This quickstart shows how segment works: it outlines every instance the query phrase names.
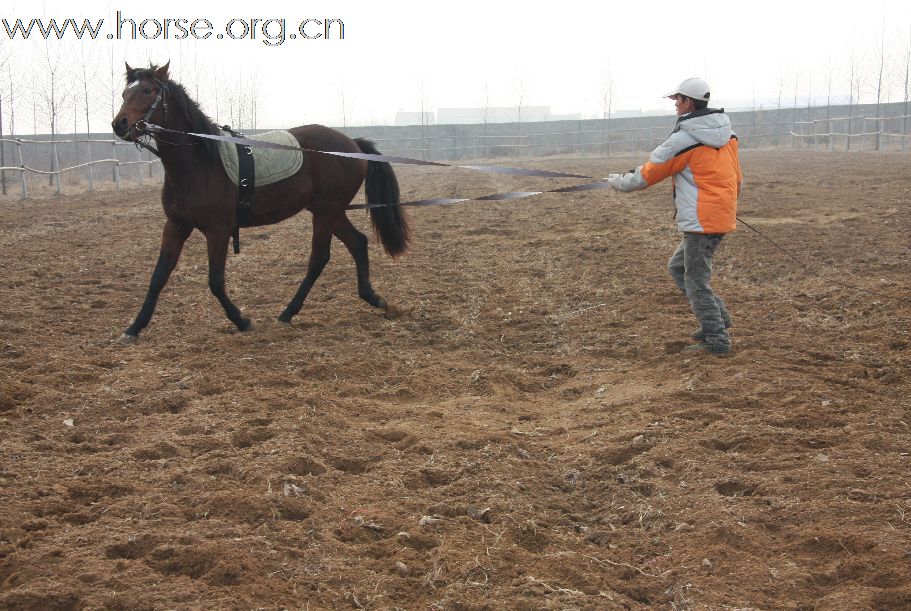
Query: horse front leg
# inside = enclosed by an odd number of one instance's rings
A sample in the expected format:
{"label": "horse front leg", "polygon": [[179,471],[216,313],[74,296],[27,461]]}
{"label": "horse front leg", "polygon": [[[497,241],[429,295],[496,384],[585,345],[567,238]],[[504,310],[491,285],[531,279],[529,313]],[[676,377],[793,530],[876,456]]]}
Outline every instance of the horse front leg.
{"label": "horse front leg", "polygon": [[161,291],[167,282],[180,257],[184,243],[193,230],[191,225],[176,222],[169,219],[165,224],[160,249],[159,259],[153,272],[147,294],[139,313],[131,324],[124,332],[118,340],[121,345],[128,345],[134,343],[138,338],[139,333],[149,324]]}
{"label": "horse front leg", "polygon": [[225,289],[225,272],[227,253],[230,234],[230,230],[226,228],[217,228],[206,232],[209,268],[208,275],[209,289],[218,300],[222,306],[227,316],[237,327],[241,331],[245,331],[251,328],[251,321],[243,316],[241,312],[228,296]]}

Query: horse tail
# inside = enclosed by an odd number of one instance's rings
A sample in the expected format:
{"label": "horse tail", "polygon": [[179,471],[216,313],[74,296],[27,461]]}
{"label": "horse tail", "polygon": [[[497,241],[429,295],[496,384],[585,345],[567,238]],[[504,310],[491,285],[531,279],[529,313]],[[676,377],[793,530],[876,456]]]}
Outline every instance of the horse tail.
{"label": "horse tail", "polygon": [[[403,209],[399,206],[400,194],[398,182],[390,164],[370,160],[368,164],[365,186],[368,205],[377,205],[369,208],[372,225],[385,250],[390,256],[395,257],[407,252],[411,236],[408,220]],[[372,154],[380,154],[373,142],[358,137],[355,142],[363,153]]]}

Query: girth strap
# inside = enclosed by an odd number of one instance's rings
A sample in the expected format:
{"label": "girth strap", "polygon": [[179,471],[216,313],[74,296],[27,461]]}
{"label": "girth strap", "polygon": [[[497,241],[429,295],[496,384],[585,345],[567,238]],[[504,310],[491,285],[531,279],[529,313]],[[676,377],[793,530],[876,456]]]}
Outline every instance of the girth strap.
{"label": "girth strap", "polygon": [[[253,199],[255,187],[255,167],[252,147],[240,144],[235,144],[238,156],[238,179],[239,197],[237,206],[236,223],[233,232],[233,248],[235,255],[240,252],[239,227],[249,221],[253,210]],[[234,137],[245,138],[243,134],[233,130],[226,125],[221,127]]]}

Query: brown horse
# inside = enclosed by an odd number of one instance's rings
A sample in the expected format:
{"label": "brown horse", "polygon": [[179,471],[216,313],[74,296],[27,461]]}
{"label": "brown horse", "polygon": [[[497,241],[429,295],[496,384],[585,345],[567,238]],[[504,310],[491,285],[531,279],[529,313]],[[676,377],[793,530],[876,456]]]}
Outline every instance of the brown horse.
{"label": "brown horse", "polygon": [[[166,220],[158,259],[145,300],[136,318],[121,336],[120,343],[131,344],[149,323],[161,291],[177,263],[184,244],[194,228],[206,236],[209,263],[208,286],[236,327],[244,332],[252,325],[227,295],[225,288],[225,266],[229,240],[236,223],[239,190],[223,169],[216,142],[168,132],[167,136],[156,136],[156,145],[165,172],[162,199]],[[313,215],[312,245],[307,271],[296,293],[278,319],[286,324],[299,312],[306,297],[330,258],[330,243],[333,235],[343,242],[355,260],[359,296],[376,308],[388,308],[386,301],[374,292],[369,277],[367,239],[348,219],[345,211],[365,180],[368,204],[399,204],[399,187],[391,166],[387,163],[304,152],[302,169],[289,178],[256,189],[252,213],[240,226],[260,226],[280,222],[307,208]],[[111,122],[115,133],[124,140],[135,141],[143,136],[143,125],[147,122],[181,132],[220,134],[218,127],[204,114],[179,83],[168,79],[168,66],[133,69],[127,63],[123,106]],[[362,139],[353,140],[341,133],[321,125],[310,125],[289,129],[303,149],[378,154],[372,143]],[[404,211],[397,205],[369,208],[372,224],[386,252],[394,257],[407,251],[410,235]]]}

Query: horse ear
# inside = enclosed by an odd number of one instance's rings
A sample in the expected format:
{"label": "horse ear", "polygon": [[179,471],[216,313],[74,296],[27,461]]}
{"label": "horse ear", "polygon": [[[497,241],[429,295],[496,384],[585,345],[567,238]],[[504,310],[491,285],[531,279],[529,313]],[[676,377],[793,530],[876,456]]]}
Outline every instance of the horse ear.
{"label": "horse ear", "polygon": [[128,84],[130,82],[130,78],[133,72],[133,67],[132,69],[129,65],[125,60],[126,75],[126,79]]}
{"label": "horse ear", "polygon": [[156,70],[156,76],[159,81],[164,81],[168,80],[169,60],[168,62]]}

